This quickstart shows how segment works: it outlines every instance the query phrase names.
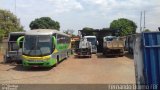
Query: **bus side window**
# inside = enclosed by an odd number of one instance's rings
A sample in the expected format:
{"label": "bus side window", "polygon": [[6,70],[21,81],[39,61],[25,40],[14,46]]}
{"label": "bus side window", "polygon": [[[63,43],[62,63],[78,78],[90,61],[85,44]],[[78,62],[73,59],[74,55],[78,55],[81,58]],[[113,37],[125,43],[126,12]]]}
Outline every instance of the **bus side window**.
{"label": "bus side window", "polygon": [[61,35],[58,34],[57,37],[57,43],[60,44],[62,43],[62,39]]}
{"label": "bus side window", "polygon": [[64,36],[64,42],[67,43],[67,38],[68,37]]}
{"label": "bus side window", "polygon": [[62,43],[66,43],[65,36],[62,36]]}
{"label": "bus side window", "polygon": [[69,42],[69,37],[65,36],[65,42],[67,45],[70,41]]}
{"label": "bus side window", "polygon": [[71,41],[71,38],[69,36],[68,38],[68,43],[72,42]]}

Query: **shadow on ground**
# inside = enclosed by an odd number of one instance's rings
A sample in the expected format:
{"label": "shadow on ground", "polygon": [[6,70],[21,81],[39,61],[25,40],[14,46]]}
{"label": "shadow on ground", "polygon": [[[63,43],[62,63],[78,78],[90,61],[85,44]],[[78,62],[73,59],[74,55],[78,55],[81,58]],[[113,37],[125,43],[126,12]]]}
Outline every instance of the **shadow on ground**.
{"label": "shadow on ground", "polygon": [[[43,71],[48,71],[56,67],[54,64],[52,67],[42,67],[38,66],[30,67],[23,67],[22,63],[11,62],[9,63],[0,62],[0,64],[6,65],[10,66],[4,71],[16,70],[14,71],[19,71],[30,72],[35,71],[33,72],[38,71],[36,72]],[[65,59],[61,61],[58,63],[58,65],[64,61],[65,60],[67,59]]]}
{"label": "shadow on ground", "polygon": [[127,54],[126,52],[124,56],[130,59],[134,59],[134,57],[131,53],[130,55],[127,51]]}
{"label": "shadow on ground", "polygon": [[[39,72],[44,71],[48,71],[56,67],[54,64],[52,67],[38,67],[40,66],[36,67],[37,66],[33,67],[23,67],[22,64],[17,64],[19,65],[15,65],[15,67],[11,69],[18,71],[23,71],[30,72],[34,71],[35,72],[36,71],[38,72],[41,71]],[[64,61],[65,60],[67,59],[65,59],[61,61],[58,63],[58,65]]]}
{"label": "shadow on ground", "polygon": [[42,71],[48,71],[52,69],[53,68],[55,67],[24,67],[20,64],[17,65],[14,65],[16,66],[12,68],[12,70],[19,71],[31,72],[34,71],[34,72],[37,71],[37,72]]}
{"label": "shadow on ground", "polygon": [[97,53],[97,58],[116,58],[120,56],[117,55],[107,55],[109,56],[104,55],[101,53]]}
{"label": "shadow on ground", "polygon": [[23,67],[23,65],[22,64],[12,63],[6,63],[8,64],[3,63],[1,64],[8,65],[11,67],[5,70],[6,71],[14,70],[17,71],[23,71],[27,72],[38,71],[48,71],[55,67],[56,66],[48,67]]}
{"label": "shadow on ground", "polygon": [[[90,57],[87,56],[74,56],[74,59],[84,59],[84,60],[90,59]],[[91,58],[93,58],[91,57]]]}

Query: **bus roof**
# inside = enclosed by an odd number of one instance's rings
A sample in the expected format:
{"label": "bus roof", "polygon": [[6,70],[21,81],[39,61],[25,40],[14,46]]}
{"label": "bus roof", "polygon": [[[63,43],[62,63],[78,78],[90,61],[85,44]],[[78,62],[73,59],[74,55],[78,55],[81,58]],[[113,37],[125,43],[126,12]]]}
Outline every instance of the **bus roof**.
{"label": "bus roof", "polygon": [[8,34],[13,35],[24,35],[26,33],[24,32],[11,32]]}
{"label": "bus roof", "polygon": [[70,36],[57,30],[53,29],[34,29],[36,30],[32,30],[26,31],[25,35],[51,35],[55,33],[56,33],[66,36],[70,37]]}

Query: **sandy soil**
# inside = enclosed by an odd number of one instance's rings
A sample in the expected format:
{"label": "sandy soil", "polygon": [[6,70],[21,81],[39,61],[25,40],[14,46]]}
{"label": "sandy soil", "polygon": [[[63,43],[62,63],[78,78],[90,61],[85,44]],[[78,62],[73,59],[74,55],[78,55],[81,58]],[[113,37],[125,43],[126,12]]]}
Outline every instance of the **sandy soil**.
{"label": "sandy soil", "polygon": [[76,58],[73,56],[71,56],[67,59],[61,62],[58,66],[51,68],[37,68],[25,69],[21,66],[23,65],[18,65],[14,63],[7,64],[3,64],[3,57],[4,56],[0,55],[0,83],[5,83],[24,84],[135,84],[135,78],[134,63],[132,57],[128,56],[120,57],[105,57],[99,54],[97,55],[95,54],[91,57],[93,58]]}

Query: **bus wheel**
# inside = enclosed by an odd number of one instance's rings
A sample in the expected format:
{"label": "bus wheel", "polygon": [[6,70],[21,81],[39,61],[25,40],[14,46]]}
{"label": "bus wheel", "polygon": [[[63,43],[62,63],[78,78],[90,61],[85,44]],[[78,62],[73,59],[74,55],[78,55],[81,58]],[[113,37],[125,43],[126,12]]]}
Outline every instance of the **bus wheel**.
{"label": "bus wheel", "polygon": [[69,53],[67,51],[67,57],[69,57]]}
{"label": "bus wheel", "polygon": [[57,56],[57,63],[59,63],[59,56]]}
{"label": "bus wheel", "polygon": [[55,66],[57,66],[59,62],[59,56],[57,56],[56,62]]}

